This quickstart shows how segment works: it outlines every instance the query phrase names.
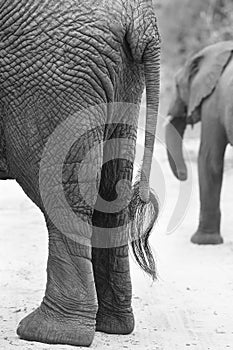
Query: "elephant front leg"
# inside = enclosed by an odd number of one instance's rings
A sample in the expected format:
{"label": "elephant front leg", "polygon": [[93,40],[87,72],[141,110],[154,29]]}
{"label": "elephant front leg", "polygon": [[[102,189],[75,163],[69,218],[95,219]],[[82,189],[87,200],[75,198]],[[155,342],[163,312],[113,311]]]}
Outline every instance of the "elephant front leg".
{"label": "elephant front leg", "polygon": [[207,125],[203,120],[202,131],[202,136],[198,162],[199,185],[200,195],[200,212],[199,225],[196,233],[192,236],[191,241],[196,244],[219,244],[223,243],[223,239],[220,234],[220,222],[221,218],[220,205],[220,198],[222,183],[224,163],[224,155],[227,143],[225,132],[222,126],[214,120]]}
{"label": "elephant front leg", "polygon": [[39,308],[30,314],[20,322],[17,332],[20,338],[31,341],[35,341],[52,344],[66,344],[80,346],[89,346],[94,338],[95,328],[95,321],[97,309],[97,300],[94,283],[94,279],[91,260],[91,247],[81,245],[60,232],[51,224],[48,225],[50,239],[49,246],[49,255],[47,269],[47,283],[45,296]]}

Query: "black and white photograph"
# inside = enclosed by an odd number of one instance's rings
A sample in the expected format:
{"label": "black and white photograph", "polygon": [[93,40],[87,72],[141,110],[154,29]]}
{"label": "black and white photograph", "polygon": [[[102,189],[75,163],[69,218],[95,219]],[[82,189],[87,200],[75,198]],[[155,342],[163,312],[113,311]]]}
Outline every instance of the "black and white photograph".
{"label": "black and white photograph", "polygon": [[114,350],[233,350],[233,70],[233,0],[0,0],[0,350],[67,350],[75,349]]}

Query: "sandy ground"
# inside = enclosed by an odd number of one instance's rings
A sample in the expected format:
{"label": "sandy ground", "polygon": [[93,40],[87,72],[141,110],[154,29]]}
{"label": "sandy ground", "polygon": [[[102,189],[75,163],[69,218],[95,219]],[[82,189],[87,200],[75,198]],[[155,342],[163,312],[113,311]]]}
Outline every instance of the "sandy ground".
{"label": "sandy ground", "polygon": [[[233,349],[233,236],[232,232],[233,220],[232,214],[233,194],[232,190],[233,176],[233,169],[231,164],[232,152],[229,151],[224,180],[222,199],[222,231],[226,244],[215,247],[211,246],[201,247],[192,245],[189,240],[196,227],[198,219],[198,194],[196,164],[193,160],[191,164],[193,176],[190,185],[193,192],[185,217],[172,234],[166,234],[167,225],[174,210],[178,195],[181,191],[179,182],[173,177],[168,166],[164,150],[160,149],[158,157],[165,183],[166,193],[166,202],[163,206],[159,221],[155,229],[151,240],[157,259],[159,275],[159,281],[153,284],[138,268],[133,260],[131,265],[133,284],[133,303],[136,320],[136,327],[134,333],[128,336],[113,336],[96,333],[92,348],[101,350],[110,349],[115,350],[124,349],[173,350],[177,349],[214,350]],[[42,216],[38,209],[30,202],[14,181],[2,182],[0,186],[0,288],[1,295],[0,310],[0,349],[36,350],[41,349],[67,349],[72,348],[67,346],[54,346],[22,341],[17,336],[15,332],[18,322],[27,314],[39,305],[45,288],[45,274],[47,254],[47,236]],[[197,145],[197,141],[191,140],[187,142],[187,147],[195,160]]]}

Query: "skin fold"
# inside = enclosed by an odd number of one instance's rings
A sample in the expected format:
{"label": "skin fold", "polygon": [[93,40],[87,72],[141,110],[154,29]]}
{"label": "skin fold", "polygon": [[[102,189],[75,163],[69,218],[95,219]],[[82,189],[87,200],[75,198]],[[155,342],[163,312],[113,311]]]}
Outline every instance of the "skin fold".
{"label": "skin fold", "polygon": [[[79,346],[88,346],[92,343],[95,330],[114,334],[128,334],[134,329],[134,318],[131,305],[132,293],[129,265],[128,242],[120,239],[123,229],[136,218],[140,225],[129,226],[130,235],[136,234],[134,245],[135,256],[140,266],[154,278],[155,274],[154,260],[148,245],[148,238],[157,214],[157,199],[150,193],[149,181],[157,118],[159,95],[160,40],[156,20],[151,1],[141,0],[79,1],[18,0],[0,2],[0,179],[14,178],[28,196],[43,212],[49,235],[49,250],[46,292],[40,307],[20,322],[17,333],[21,339],[54,344],[67,344]],[[132,190],[132,178],[139,110],[143,90],[146,85],[147,100],[145,149],[139,183]],[[111,247],[100,241],[101,234],[112,233],[116,228],[120,234],[115,236],[116,242]],[[148,205],[152,209],[151,221],[148,230],[144,232],[144,211]],[[113,212],[100,211],[99,198],[105,199],[107,210],[110,206]],[[70,140],[71,134],[74,138],[67,152],[66,147]],[[61,200],[58,193],[60,186],[64,195]],[[52,142],[56,142],[49,152],[45,152]],[[81,162],[87,158],[86,162],[83,174]],[[115,146],[108,146],[112,139],[116,140]],[[131,108],[120,108],[127,103]],[[89,150],[94,150],[94,156],[89,155]],[[133,190],[132,201],[128,202]],[[56,133],[61,126],[62,133]],[[116,189],[119,183],[120,192]]]}
{"label": "skin fold", "polygon": [[224,164],[224,155],[227,144],[233,145],[233,104],[232,100],[233,88],[233,41],[228,41],[215,44],[206,48],[194,55],[176,75],[176,91],[171,102],[169,110],[170,121],[167,126],[166,135],[166,140],[170,164],[174,174],[179,180],[185,180],[187,176],[187,171],[182,152],[182,143],[184,131],[187,124],[193,124],[199,121],[202,123],[200,148],[198,159],[199,186],[200,194],[200,216],[198,229],[192,237],[191,241],[196,244],[219,244],[223,242],[220,232],[220,222],[221,218],[220,203],[220,198]]}

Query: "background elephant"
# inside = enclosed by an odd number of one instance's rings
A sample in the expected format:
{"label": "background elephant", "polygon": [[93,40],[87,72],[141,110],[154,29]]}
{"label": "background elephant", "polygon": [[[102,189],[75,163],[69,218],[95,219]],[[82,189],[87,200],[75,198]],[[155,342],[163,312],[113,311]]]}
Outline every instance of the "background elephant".
{"label": "background elephant", "polygon": [[[222,183],[225,150],[228,143],[233,144],[233,41],[225,41],[207,47],[202,50],[189,59],[181,70],[177,73],[175,78],[176,88],[174,98],[171,103],[168,114],[171,119],[166,128],[166,141],[168,152],[169,161],[174,174],[180,180],[185,180],[187,177],[187,171],[182,152],[182,141],[186,125],[190,124],[192,125],[199,121],[202,121],[201,137],[201,141],[198,160],[198,164],[200,195],[200,219],[198,229],[191,239],[192,243],[203,244],[219,244],[223,242],[220,232],[220,195]],[[178,133],[174,132],[175,128]]]}
{"label": "background elephant", "polygon": [[[155,274],[154,261],[148,243],[148,238],[157,214],[157,201],[148,188],[154,142],[159,98],[159,69],[160,43],[156,20],[151,1],[140,0],[98,1],[46,1],[36,0],[28,2],[14,0],[10,2],[0,1],[0,130],[1,137],[0,163],[2,178],[15,178],[26,193],[44,214],[49,234],[49,253],[47,269],[47,283],[45,296],[39,308],[22,320],[17,331],[21,338],[33,341],[88,346],[93,340],[95,329],[103,332],[125,334],[134,330],[134,320],[131,304],[132,295],[128,253],[128,244],[124,241],[110,247],[98,246],[99,233],[119,228],[119,232],[129,226],[134,254],[140,266],[154,278]],[[145,147],[141,174],[130,196],[139,109],[145,81],[147,100]],[[100,211],[98,205],[99,197],[108,203],[107,208],[119,204],[126,203],[123,209],[109,213]],[[85,172],[80,180],[82,160],[88,158],[90,149],[95,149],[95,155],[86,165]],[[148,206],[152,210],[148,227],[145,231],[144,221],[145,211]],[[115,146],[105,146],[104,141],[115,140]],[[64,193],[63,202],[57,192],[61,186]],[[77,225],[72,215],[79,218],[83,225]],[[91,243],[95,229],[98,234],[94,236],[95,244],[93,249]],[[121,140],[125,141],[125,149],[121,147]],[[75,141],[70,143],[70,137],[75,137]],[[122,195],[118,203],[116,197]],[[71,148],[66,152],[67,144]],[[67,209],[64,203],[70,204]]]}

